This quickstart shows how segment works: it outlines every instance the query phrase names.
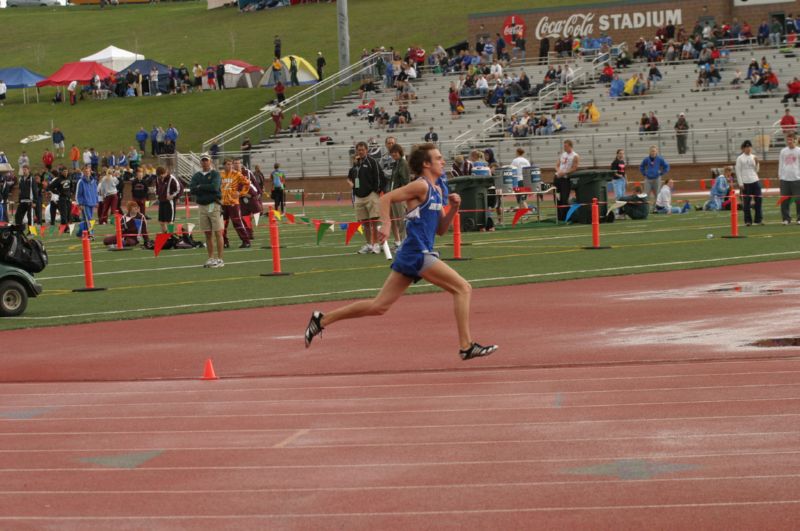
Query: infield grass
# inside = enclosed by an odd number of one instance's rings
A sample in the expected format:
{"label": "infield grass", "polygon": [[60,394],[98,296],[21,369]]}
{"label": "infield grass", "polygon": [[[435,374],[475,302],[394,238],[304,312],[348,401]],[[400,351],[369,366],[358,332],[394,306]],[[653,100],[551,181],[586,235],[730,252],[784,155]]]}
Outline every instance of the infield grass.
{"label": "infield grass", "polygon": [[[261,247],[268,243],[267,221],[262,217],[252,249],[237,249],[239,241],[231,229],[232,248],[226,251],[224,269],[204,269],[205,249],[164,251],[155,259],[152,252],[140,249],[119,253],[108,252],[96,241],[93,246],[95,285],[109,289],[99,293],[74,293],[70,290],[84,286],[83,267],[79,239],[66,235],[45,236],[51,264],[37,277],[46,289],[42,296],[31,300],[25,316],[0,320],[0,329],[56,325],[344,299],[374,296],[387,276],[389,262],[381,255],[355,255],[363,240],[357,233],[348,247],[344,245],[344,231],[328,232],[317,246],[315,229],[310,225],[281,223],[282,269],[294,274],[286,277],[263,277],[259,274],[272,271],[271,252]],[[492,233],[465,233],[462,254],[472,260],[449,263],[477,287],[603,276],[624,290],[626,281],[620,275],[800,258],[800,225],[780,226],[777,208],[770,206],[766,210],[766,226],[742,227],[743,240],[722,239],[730,230],[729,212],[691,212],[685,215],[653,216],[644,221],[624,221],[601,225],[602,244],[613,246],[610,250],[588,251],[582,248],[591,245],[591,227],[587,225],[556,226],[547,222],[528,222]],[[352,209],[344,202],[305,208],[309,217],[344,222],[353,220]],[[508,300],[509,305],[534,314],[545,311],[547,301]],[[438,239],[443,258],[453,256],[450,235]],[[422,282],[410,290],[413,294],[436,289]],[[591,305],[591,293],[564,294],[583,298]],[[112,231],[108,225],[96,228],[99,237]],[[289,211],[300,214],[300,206],[290,204]],[[671,288],[654,284],[654,290]],[[184,222],[182,209],[178,221]]]}

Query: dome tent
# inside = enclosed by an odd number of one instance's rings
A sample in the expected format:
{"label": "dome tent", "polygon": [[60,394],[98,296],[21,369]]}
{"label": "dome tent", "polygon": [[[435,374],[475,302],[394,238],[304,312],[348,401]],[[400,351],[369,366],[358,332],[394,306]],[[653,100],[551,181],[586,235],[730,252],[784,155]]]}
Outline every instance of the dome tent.
{"label": "dome tent", "polygon": [[153,66],[155,66],[158,71],[158,91],[162,93],[169,93],[169,75],[170,71],[168,66],[153,60],[144,59],[142,60],[137,60],[124,69],[119,72],[119,76],[124,77],[130,71],[134,71],[138,69],[141,75],[147,78]]}
{"label": "dome tent", "polygon": [[[8,89],[23,89],[23,94],[24,102],[27,103],[27,88],[35,87],[38,82],[46,78],[25,68],[19,67],[12,67],[0,69],[0,78],[6,85]],[[38,100],[38,90],[37,92],[37,102]]]}
{"label": "dome tent", "polygon": [[[283,83],[288,86],[290,79],[289,69],[290,65],[290,57],[294,57],[297,63],[298,74],[297,72],[298,81],[302,85],[317,83],[319,80],[316,70],[308,61],[301,57],[296,55],[291,55],[280,58],[283,65],[282,76],[283,74]],[[274,85],[272,77],[273,69],[271,65],[265,72],[260,84],[263,87],[269,87]]]}
{"label": "dome tent", "polygon": [[247,63],[243,61],[231,59],[222,61],[225,69],[225,84],[226,88],[240,87],[245,88],[252,88],[257,86],[263,75],[263,70],[261,67]]}

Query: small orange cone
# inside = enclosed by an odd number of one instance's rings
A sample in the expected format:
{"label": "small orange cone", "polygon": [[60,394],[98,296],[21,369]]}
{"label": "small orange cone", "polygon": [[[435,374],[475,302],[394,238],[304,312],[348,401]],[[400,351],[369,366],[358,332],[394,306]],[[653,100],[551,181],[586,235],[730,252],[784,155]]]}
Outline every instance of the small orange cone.
{"label": "small orange cone", "polygon": [[204,373],[201,379],[204,380],[214,380],[218,379],[215,373],[214,367],[210,358],[205,361]]}

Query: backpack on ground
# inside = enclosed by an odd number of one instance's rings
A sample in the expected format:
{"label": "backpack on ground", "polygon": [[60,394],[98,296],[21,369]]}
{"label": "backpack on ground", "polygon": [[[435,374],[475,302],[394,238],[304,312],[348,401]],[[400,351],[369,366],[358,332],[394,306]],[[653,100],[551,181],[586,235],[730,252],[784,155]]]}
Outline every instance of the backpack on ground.
{"label": "backpack on ground", "polygon": [[30,273],[38,273],[45,269],[48,263],[48,256],[43,244],[38,240],[28,238],[20,227],[13,226],[0,229],[0,262],[20,268]]}

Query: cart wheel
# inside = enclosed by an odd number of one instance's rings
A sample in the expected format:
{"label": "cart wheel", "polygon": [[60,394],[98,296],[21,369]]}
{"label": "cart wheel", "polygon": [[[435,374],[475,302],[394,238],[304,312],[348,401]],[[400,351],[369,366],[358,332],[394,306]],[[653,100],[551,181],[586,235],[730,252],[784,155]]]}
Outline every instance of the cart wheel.
{"label": "cart wheel", "polygon": [[475,231],[477,230],[477,226],[476,221],[474,218],[464,218],[463,221],[463,227],[465,231]]}
{"label": "cart wheel", "polygon": [[14,280],[5,280],[0,283],[0,316],[4,317],[17,316],[22,314],[25,310],[27,306],[28,298],[27,294],[23,286],[18,282]]}

